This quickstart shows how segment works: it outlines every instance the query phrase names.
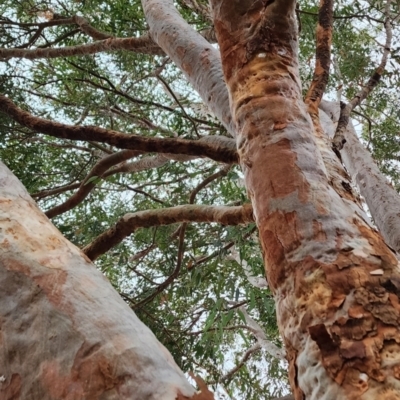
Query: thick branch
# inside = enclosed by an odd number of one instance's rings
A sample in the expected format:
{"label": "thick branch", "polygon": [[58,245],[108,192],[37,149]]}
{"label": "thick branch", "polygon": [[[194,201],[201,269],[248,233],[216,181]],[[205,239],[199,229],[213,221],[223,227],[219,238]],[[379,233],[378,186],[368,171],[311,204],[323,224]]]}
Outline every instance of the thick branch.
{"label": "thick branch", "polygon": [[238,207],[218,206],[186,205],[169,208],[141,211],[131,214],[127,214],[119,220],[115,226],[106,231],[89,244],[83,249],[84,253],[92,260],[94,260],[118,244],[125,238],[140,228],[146,228],[154,226],[167,225],[186,222],[214,222],[226,225],[232,225],[247,224],[253,222],[253,216],[251,204],[246,204]]}
{"label": "thick branch", "polygon": [[204,137],[198,141],[173,138],[142,137],[135,135],[130,135],[115,131],[93,126],[73,126],[52,121],[37,117],[17,107],[11,100],[0,94],[0,110],[12,118],[21,125],[29,128],[37,132],[46,134],[55,137],[73,140],[92,141],[106,143],[122,149],[129,149],[144,152],[169,153],[174,154],[182,154],[207,157],[216,161],[227,163],[237,163],[238,160],[236,150],[233,149],[234,144],[227,138],[214,136]]}
{"label": "thick branch", "polygon": [[[374,222],[385,239],[386,243],[400,254],[400,198],[397,192],[381,172],[372,157],[370,153],[359,140],[353,126],[352,122],[350,121],[345,131],[346,138],[348,144],[342,149],[341,153],[343,161],[350,175],[352,176],[367,204]],[[337,122],[339,115],[339,107],[338,103],[323,101],[320,108],[327,113],[333,120],[332,125]]]}
{"label": "thick branch", "polygon": [[131,38],[110,38],[103,40],[88,44],[65,47],[57,48],[41,48],[31,49],[9,48],[4,48],[0,49],[0,60],[8,60],[12,58],[23,58],[32,60],[36,59],[45,58],[69,57],[72,56],[93,54],[106,51],[128,50],[144,54],[163,55],[164,53],[158,46],[154,46],[154,43],[149,36],[146,35],[139,38],[129,37]]}
{"label": "thick branch", "polygon": [[200,95],[205,103],[231,134],[235,137],[235,129],[233,125],[229,105],[229,100],[223,76],[220,58],[217,50],[213,47],[180,16],[175,7],[172,0],[142,0],[143,6],[152,37],[184,73],[188,80]]}

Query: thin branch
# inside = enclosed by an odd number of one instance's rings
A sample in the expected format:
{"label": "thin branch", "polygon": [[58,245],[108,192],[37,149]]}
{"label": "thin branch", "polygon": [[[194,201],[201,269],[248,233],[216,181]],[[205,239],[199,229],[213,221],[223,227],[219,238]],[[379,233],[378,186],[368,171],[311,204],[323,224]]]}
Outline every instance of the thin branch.
{"label": "thin branch", "polygon": [[[349,15],[341,16],[337,15],[334,15],[333,18],[338,20],[345,19],[359,18],[360,19],[367,18],[365,19],[371,20],[378,23],[384,23],[384,21],[374,18],[369,15],[365,14],[351,14]],[[308,11],[300,10],[298,11],[302,14],[314,16],[318,17],[320,15],[317,13],[312,12]]]}
{"label": "thin branch", "polygon": [[55,26],[73,24],[76,22],[74,20],[72,16],[72,18],[68,18],[54,19],[44,22],[36,23],[21,23],[12,21],[7,19],[8,20],[0,20],[0,25],[6,25],[17,26],[22,28],[33,27],[42,28]]}
{"label": "thin branch", "polygon": [[76,16],[72,17],[73,21],[79,26],[81,31],[88,35],[95,40],[103,40],[111,38],[114,38],[114,36],[106,32],[103,32],[98,30],[89,24],[87,20],[83,17],[75,15]]}
{"label": "thin branch", "polygon": [[268,340],[263,329],[254,319],[250,317],[246,310],[244,306],[240,306],[239,309],[243,314],[246,321],[249,327],[253,329],[253,332],[257,340],[258,344],[272,356],[278,359],[285,360],[285,351],[276,346],[275,344]]}
{"label": "thin branch", "polygon": [[157,79],[161,81],[161,82],[165,87],[169,93],[173,98],[181,109],[184,115],[190,120],[192,124],[197,137],[201,137],[200,136],[198,132],[196,124],[192,117],[188,115],[185,109],[182,105],[178,98],[173,91],[167,82],[162,78],[160,74],[156,74]]}
{"label": "thin branch", "polygon": [[[177,263],[176,267],[173,272],[164,282],[157,286],[155,290],[151,295],[137,303],[132,307],[135,309],[139,308],[146,304],[167,288],[178,276],[180,272],[182,264],[184,249],[184,236],[186,231],[187,225],[187,221],[181,224],[179,231],[179,241],[178,250]],[[225,168],[217,173],[212,175],[209,177],[193,190],[190,196],[190,204],[193,204],[197,193],[208,184],[219,177],[227,173],[229,169]]]}
{"label": "thin branch", "polygon": [[181,268],[183,259],[184,247],[184,236],[186,231],[187,223],[182,223],[179,234],[179,242],[178,249],[177,264],[174,270],[171,275],[169,275],[167,279],[163,282],[157,286],[153,293],[144,299],[133,305],[133,309],[136,310],[142,307],[146,304],[152,300],[159,294],[163,292],[168,286],[172,284],[179,275]]}
{"label": "thin branch", "polygon": [[81,182],[76,182],[78,183],[74,183],[55,188],[51,189],[47,189],[31,194],[31,196],[37,200],[39,200],[49,196],[60,194],[70,190],[73,190],[78,188],[81,186]]}
{"label": "thin branch", "polygon": [[[188,270],[190,270],[198,266],[199,265],[209,261],[209,260],[221,255],[221,253],[228,250],[234,246],[236,242],[237,241],[230,241],[225,245],[221,248],[206,256],[197,259],[195,263],[188,265]],[[252,235],[257,229],[256,225],[248,232],[243,236],[243,239],[246,239]]]}
{"label": "thin branch", "polygon": [[213,174],[208,177],[203,181],[192,191],[190,195],[189,202],[190,204],[194,204],[195,198],[200,191],[213,181],[221,177],[226,176],[229,171],[231,167],[230,165],[226,166],[219,171]]}
{"label": "thin branch", "polygon": [[92,141],[106,143],[122,149],[129,149],[144,152],[166,153],[191,155],[200,157],[204,156],[217,161],[228,163],[238,163],[238,158],[237,152],[231,147],[232,143],[228,138],[212,136],[206,136],[196,141],[176,138],[168,138],[146,137],[125,134],[117,131],[109,130],[95,126],[79,126],[63,124],[34,116],[18,107],[7,97],[0,94],[0,110],[12,118],[21,125],[40,133],[44,133],[51,136],[61,138],[84,141]]}
{"label": "thin branch", "polygon": [[237,365],[220,378],[221,382],[230,381],[235,373],[239,371],[246,363],[250,357],[261,349],[260,343],[256,343],[250,348],[246,351],[242,358]]}
{"label": "thin branch", "polygon": [[78,29],[74,29],[58,37],[53,41],[51,42],[47,42],[47,43],[43,45],[37,46],[39,48],[47,48],[56,44],[70,37],[71,37],[80,32],[80,30]]}
{"label": "thin branch", "polygon": [[375,71],[366,84],[348,104],[341,103],[339,120],[333,140],[333,148],[337,154],[343,147],[346,142],[345,133],[350,117],[350,115],[354,108],[361,104],[362,101],[367,98],[372,91],[378,84],[385,70],[386,64],[390,54],[391,49],[392,35],[391,15],[390,12],[391,0],[388,0],[385,7],[385,20],[384,24],[386,33],[386,40],[380,64]]}
{"label": "thin branch", "polygon": [[64,202],[50,209],[45,213],[48,218],[52,218],[68,211],[75,207],[83,201],[97,184],[97,180],[101,178],[106,171],[112,166],[120,163],[139,154],[138,152],[131,150],[124,150],[108,156],[98,161],[86,177],[82,182],[77,192],[76,192]]}
{"label": "thin branch", "polygon": [[84,248],[83,251],[91,260],[94,260],[118,244],[125,238],[132,234],[136,230],[140,228],[146,228],[154,226],[167,225],[186,222],[216,222],[225,225],[233,225],[246,224],[254,222],[251,204],[244,204],[246,205],[233,207],[225,206],[183,205],[169,208],[141,211],[134,213],[127,214],[118,221],[115,226],[105,231]]}

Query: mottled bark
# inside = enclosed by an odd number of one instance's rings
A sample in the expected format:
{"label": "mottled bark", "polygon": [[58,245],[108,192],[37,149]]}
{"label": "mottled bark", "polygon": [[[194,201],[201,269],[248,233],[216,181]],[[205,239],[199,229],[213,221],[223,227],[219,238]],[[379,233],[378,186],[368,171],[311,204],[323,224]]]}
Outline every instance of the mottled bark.
{"label": "mottled bark", "polygon": [[[314,136],[313,126],[302,98],[297,55],[298,51],[295,1],[281,0],[240,1],[233,8],[231,0],[212,0],[216,30],[221,52],[223,68],[230,95],[232,113],[238,132],[238,149],[248,194],[251,200],[263,250],[268,281],[275,297],[279,329],[285,343],[289,367],[289,377],[295,400],[370,399],[400,399],[400,332],[398,328],[400,317],[400,272],[397,259],[378,233],[368,225],[345,180],[343,185],[332,185]],[[323,158],[327,164],[332,157]]]}
{"label": "mottled bark", "polygon": [[[369,208],[372,218],[382,234],[387,244],[400,253],[400,198],[397,192],[380,171],[369,152],[358,139],[350,120],[344,133],[346,144],[341,151],[342,159],[345,164],[347,169],[357,185]],[[339,105],[336,103],[332,103],[324,101],[321,105],[322,109],[326,111],[336,125],[340,114]],[[334,130],[332,125],[331,135]]]}
{"label": "mottled bark", "polygon": [[139,228],[166,225],[189,222],[214,222],[226,225],[234,225],[254,223],[251,204],[246,205],[234,207],[221,206],[186,205],[167,208],[141,211],[134,213],[127,214],[118,221],[115,226],[109,229],[98,237],[84,248],[83,251],[92,261],[116,245]]}
{"label": "mottled bark", "polygon": [[172,0],[142,0],[143,6],[152,37],[182,71],[195,90],[199,93],[205,103],[226,128],[231,135],[235,137],[235,131],[232,121],[229,105],[228,95],[222,72],[220,58],[217,50],[197,32],[193,30],[177,11]]}
{"label": "mottled bark", "polygon": [[149,399],[160,400],[190,398],[200,400],[211,399],[209,394],[196,394],[176,365],[168,352],[156,339],[150,330],[142,324],[109,283],[80,250],[67,241],[39,209],[18,180],[4,165],[0,163],[0,319],[1,323],[0,338],[0,398],[5,400],[18,399],[41,400]]}
{"label": "mottled bark", "polygon": [[146,137],[135,135],[130,135],[115,131],[105,129],[95,126],[80,126],[63,124],[34,116],[27,112],[19,108],[8,98],[0,94],[0,110],[12,118],[21,125],[29,128],[37,132],[46,134],[55,137],[74,140],[92,141],[106,143],[122,149],[128,149],[145,152],[150,152],[180,154],[209,157],[214,160],[229,163],[236,163],[238,158],[236,151],[233,147],[231,141],[227,138],[214,136],[204,137],[199,140],[187,140],[176,138],[168,138]]}

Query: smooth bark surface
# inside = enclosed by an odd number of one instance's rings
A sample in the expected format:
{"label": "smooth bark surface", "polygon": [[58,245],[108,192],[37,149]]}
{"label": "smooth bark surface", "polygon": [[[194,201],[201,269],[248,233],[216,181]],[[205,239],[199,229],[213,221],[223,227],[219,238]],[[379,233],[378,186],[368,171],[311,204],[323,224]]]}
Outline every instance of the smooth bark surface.
{"label": "smooth bark surface", "polygon": [[172,0],[142,0],[147,21],[150,27],[150,33],[154,40],[169,56],[183,72],[193,87],[200,95],[205,103],[226,128],[231,135],[235,137],[235,129],[233,125],[229,105],[228,94],[224,80],[218,51],[198,33],[192,29],[176,10]]}
{"label": "smooth bark surface", "polygon": [[232,2],[227,0],[212,0],[217,35],[220,46],[225,77],[230,93],[232,114],[238,131],[238,149],[248,194],[251,199],[263,249],[268,281],[275,297],[279,327],[286,346],[287,357],[290,365],[289,378],[296,400],[369,399],[400,399],[400,333],[398,327],[400,315],[400,275],[397,259],[378,233],[367,224],[347,181],[340,185],[332,185],[326,164],[335,157],[322,157],[315,138],[313,125],[302,99],[297,56],[297,32],[294,1],[243,1],[232,7]]}
{"label": "smooth bark surface", "polygon": [[[397,192],[378,168],[371,155],[358,139],[353,126],[350,120],[344,133],[344,137],[346,141],[341,152],[342,158],[351,176],[359,188],[361,194],[365,199],[374,221],[388,244],[400,254],[400,198]],[[340,114],[339,104],[325,101],[320,105],[328,114],[332,118],[335,125],[337,124]],[[331,137],[335,132],[330,132]]]}
{"label": "smooth bark surface", "polygon": [[40,400],[55,399],[77,400],[112,399],[183,399],[191,396],[195,399],[211,399],[210,394],[196,394],[165,348],[160,344],[152,333],[135,315],[105,278],[83,254],[80,250],[67,241],[39,209],[18,180],[4,165],[0,162],[0,300],[1,304],[0,313],[1,328],[0,333],[0,398],[5,400],[18,399]]}

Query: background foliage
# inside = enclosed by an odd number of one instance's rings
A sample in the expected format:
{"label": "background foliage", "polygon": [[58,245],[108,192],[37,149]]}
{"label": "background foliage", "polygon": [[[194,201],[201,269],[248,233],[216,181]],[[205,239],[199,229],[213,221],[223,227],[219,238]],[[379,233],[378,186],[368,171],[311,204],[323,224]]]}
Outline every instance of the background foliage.
{"label": "background foliage", "polygon": [[[225,227],[215,224],[190,224],[185,231],[183,261],[176,278],[159,294],[156,288],[177,269],[179,246],[179,225],[138,230],[128,239],[98,259],[96,263],[127,302],[170,351],[182,369],[202,375],[218,392],[219,398],[240,398],[247,399],[272,398],[288,392],[286,366],[262,350],[254,353],[236,372],[232,371],[256,340],[238,306],[245,306],[247,311],[263,328],[269,340],[281,346],[276,323],[273,299],[269,290],[256,289],[249,282],[242,266],[229,253],[235,248],[255,276],[263,276],[263,266],[254,226]],[[181,73],[165,56],[150,56],[127,51],[74,57],[36,60],[16,59],[0,61],[0,91],[34,115],[71,124],[97,125],[105,128],[147,136],[193,138],[206,135],[228,135],[216,119],[210,115]],[[81,204],[52,220],[66,237],[78,246],[83,247],[128,212],[187,204],[194,189],[208,177],[221,170],[221,175],[200,191],[195,198],[196,204],[235,205],[247,202],[238,167],[227,168],[207,159],[196,159],[184,162],[169,160],[157,168],[137,168],[136,172],[113,174],[104,179],[96,178],[96,186]],[[57,18],[83,15],[93,27],[117,37],[137,37],[146,33],[147,27],[139,0],[25,1],[4,0],[0,6],[0,48],[62,47],[93,42],[73,24],[48,27],[39,32],[36,22],[44,22],[55,13]],[[56,139],[31,132],[0,113],[0,157],[22,181],[44,211],[69,198],[77,190],[70,187],[82,181],[98,161],[117,150],[109,146]],[[334,59],[327,97],[349,100],[368,79],[378,62],[384,41],[382,1],[337,1],[335,8],[334,39],[332,49]],[[390,65],[378,87],[353,117],[358,122],[357,129],[379,165],[395,187],[399,187],[399,163],[400,151],[398,138],[399,114],[399,43],[396,17],[394,21],[394,43]],[[299,4],[301,73],[305,92],[312,78],[315,49],[315,35],[318,7],[317,2],[301,0]],[[211,22],[200,6],[207,6],[207,0],[179,0],[177,6],[184,17],[198,32],[210,28]],[[153,155],[142,154],[129,161],[141,165]],[[400,12],[393,3],[394,16]]]}

